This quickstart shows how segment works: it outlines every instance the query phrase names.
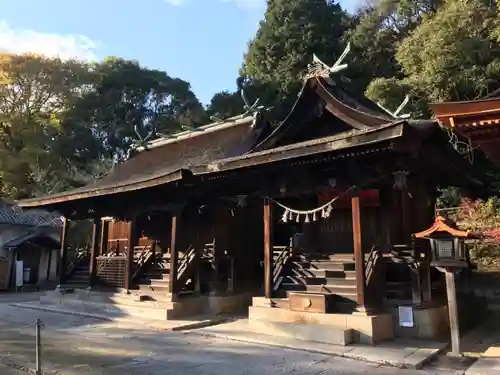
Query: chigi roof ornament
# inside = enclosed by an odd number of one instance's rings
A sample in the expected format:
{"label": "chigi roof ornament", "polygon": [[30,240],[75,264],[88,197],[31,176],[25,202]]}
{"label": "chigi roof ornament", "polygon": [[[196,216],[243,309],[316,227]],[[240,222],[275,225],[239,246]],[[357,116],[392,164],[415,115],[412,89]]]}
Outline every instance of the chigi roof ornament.
{"label": "chigi roof ornament", "polygon": [[250,105],[250,103],[247,98],[245,94],[244,89],[241,89],[240,93],[242,98],[244,102],[245,103],[243,107],[245,111],[240,117],[244,117],[249,114],[252,114],[253,118],[253,125],[251,125],[255,128],[262,119],[263,118],[262,111],[266,111],[270,109],[271,108],[268,108],[263,105],[258,105],[260,98],[257,98],[254,103]]}
{"label": "chigi roof ornament", "polygon": [[348,43],[342,54],[332,66],[329,66],[322,61],[313,53],[313,63],[308,65],[308,73],[305,79],[315,76],[320,76],[329,77],[331,74],[336,73],[345,69],[348,67],[348,64],[341,64],[351,49],[350,43]]}
{"label": "chigi roof ornament", "polygon": [[378,106],[392,117],[398,119],[405,119],[410,117],[412,113],[400,114],[400,113],[409,102],[411,96],[407,95],[406,94],[405,98],[398,108],[397,108],[395,112],[392,112],[387,109],[380,104],[376,103]]}

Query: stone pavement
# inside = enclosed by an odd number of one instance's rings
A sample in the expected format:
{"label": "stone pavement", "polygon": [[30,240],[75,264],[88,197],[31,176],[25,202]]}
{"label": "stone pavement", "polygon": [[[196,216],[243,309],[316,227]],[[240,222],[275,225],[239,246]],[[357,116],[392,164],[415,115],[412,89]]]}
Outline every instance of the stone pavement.
{"label": "stone pavement", "polygon": [[[0,303],[0,363],[5,366],[22,366],[33,369],[35,357],[34,321],[38,316],[47,325],[42,331],[42,362],[45,373],[49,375],[113,375],[152,374],[233,375],[282,374],[297,375],[301,374],[342,375],[372,374],[377,375],[430,375],[439,373],[420,370],[405,370],[329,355],[234,341],[188,333],[156,331],[148,327],[136,326],[134,330],[130,330],[130,323],[120,324],[82,317],[57,314],[51,312],[23,309]],[[13,375],[15,370],[2,372],[0,367],[0,374]],[[440,371],[439,374],[451,374]]]}
{"label": "stone pavement", "polygon": [[248,323],[248,319],[241,319],[236,321],[191,331],[194,334],[252,343],[282,347],[293,349],[302,350],[354,359],[358,359],[384,365],[389,365],[404,368],[421,368],[448,345],[446,343],[428,342],[418,340],[397,340],[375,346],[352,345],[346,346],[340,346],[273,336],[260,333],[252,332],[252,328]]}

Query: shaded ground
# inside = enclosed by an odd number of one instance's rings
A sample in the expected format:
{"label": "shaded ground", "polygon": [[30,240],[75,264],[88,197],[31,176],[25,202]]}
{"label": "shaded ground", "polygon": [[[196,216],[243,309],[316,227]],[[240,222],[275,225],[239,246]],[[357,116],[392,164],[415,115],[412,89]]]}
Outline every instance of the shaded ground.
{"label": "shaded ground", "polygon": [[[91,319],[46,312],[16,308],[0,303],[0,359],[3,364],[34,367],[35,351],[34,328],[32,324],[38,315],[47,326],[42,332],[43,359],[44,370],[48,374],[68,374],[73,375],[94,374],[98,375],[157,374],[161,375],[178,374],[209,375],[240,374],[250,375],[265,374],[336,374],[355,375],[359,374],[388,375],[425,375],[447,373],[442,371],[421,371],[390,368],[323,354],[317,354],[206,337],[193,334],[154,331],[147,327],[130,330],[130,323],[117,324]],[[0,374],[12,375],[17,372],[3,372],[0,367]]]}

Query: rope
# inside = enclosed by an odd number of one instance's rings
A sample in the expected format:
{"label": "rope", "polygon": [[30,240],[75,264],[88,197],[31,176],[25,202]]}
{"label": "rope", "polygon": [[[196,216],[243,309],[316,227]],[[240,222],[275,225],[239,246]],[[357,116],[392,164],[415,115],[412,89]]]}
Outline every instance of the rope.
{"label": "rope", "polygon": [[305,222],[310,222],[309,216],[313,214],[313,221],[317,220],[316,213],[321,212],[321,218],[328,218],[333,210],[332,204],[339,199],[345,196],[350,194],[353,190],[357,188],[362,189],[368,186],[385,178],[385,176],[381,176],[373,179],[363,184],[359,185],[354,185],[348,188],[348,189],[332,199],[328,202],[314,209],[306,210],[298,210],[287,206],[268,196],[264,197],[274,203],[285,210],[281,221],[286,222],[293,219],[293,215],[296,215],[296,222],[300,222],[300,216],[305,214]]}
{"label": "rope", "polygon": [[337,196],[332,199],[328,202],[314,209],[306,210],[299,210],[291,208],[269,197],[265,197],[269,200],[288,211],[290,213],[300,215],[308,215],[316,213],[320,211],[328,209],[328,207],[332,205],[335,201],[351,192],[353,190],[358,186],[354,185],[349,188],[349,189]]}

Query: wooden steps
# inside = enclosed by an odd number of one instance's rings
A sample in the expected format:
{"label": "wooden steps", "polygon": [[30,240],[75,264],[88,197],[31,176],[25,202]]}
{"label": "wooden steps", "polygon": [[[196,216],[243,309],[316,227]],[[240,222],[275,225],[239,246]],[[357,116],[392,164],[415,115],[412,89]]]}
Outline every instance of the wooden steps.
{"label": "wooden steps", "polygon": [[[299,256],[293,259],[288,263],[288,267],[282,275],[283,279],[280,285],[281,292],[278,295],[288,294],[290,292],[299,292],[306,295],[311,293],[311,298],[315,295],[326,295],[330,296],[330,300],[334,301],[334,306],[328,308],[333,312],[351,313],[356,306],[357,295],[356,290],[356,276],[354,258],[352,253],[350,254],[336,254],[328,256],[312,255],[310,261],[303,256]],[[276,300],[277,307],[290,309],[290,305],[287,298]]]}

